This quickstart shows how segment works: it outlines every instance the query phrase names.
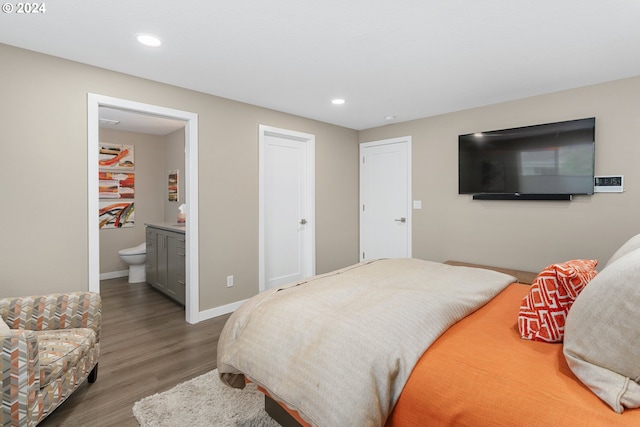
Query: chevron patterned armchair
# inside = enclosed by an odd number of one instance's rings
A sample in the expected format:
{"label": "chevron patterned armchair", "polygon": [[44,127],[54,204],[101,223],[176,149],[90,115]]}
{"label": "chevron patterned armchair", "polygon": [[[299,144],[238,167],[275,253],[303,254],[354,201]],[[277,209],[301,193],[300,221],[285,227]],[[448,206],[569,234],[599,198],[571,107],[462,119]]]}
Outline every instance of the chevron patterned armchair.
{"label": "chevron patterned armchair", "polygon": [[101,299],[99,294],[88,292],[74,292],[70,293],[8,298],[0,298],[0,327],[2,378],[2,426],[35,426],[56,408],[87,379],[93,384],[97,377],[101,321]]}

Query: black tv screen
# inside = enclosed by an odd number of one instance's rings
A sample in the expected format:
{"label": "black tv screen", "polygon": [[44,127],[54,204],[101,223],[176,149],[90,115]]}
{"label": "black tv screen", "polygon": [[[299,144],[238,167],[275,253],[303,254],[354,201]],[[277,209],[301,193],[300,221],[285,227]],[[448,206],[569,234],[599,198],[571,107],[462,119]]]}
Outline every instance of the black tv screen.
{"label": "black tv screen", "polygon": [[470,134],[459,136],[459,194],[514,195],[578,195],[593,194],[594,189],[595,131],[595,117],[575,120]]}

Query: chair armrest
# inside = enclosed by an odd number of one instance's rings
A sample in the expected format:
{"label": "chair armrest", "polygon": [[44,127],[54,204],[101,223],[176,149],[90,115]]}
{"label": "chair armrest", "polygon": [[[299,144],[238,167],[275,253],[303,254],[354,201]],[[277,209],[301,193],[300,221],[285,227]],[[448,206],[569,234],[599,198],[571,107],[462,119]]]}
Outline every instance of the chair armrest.
{"label": "chair armrest", "polygon": [[0,315],[12,329],[20,329],[36,331],[78,328],[92,328],[96,333],[96,339],[99,343],[101,324],[101,298],[98,293],[88,292],[73,292],[69,293],[6,298],[0,299]]}
{"label": "chair armrest", "polygon": [[31,331],[19,330],[11,330],[0,334],[0,342],[2,346],[1,359],[3,396],[2,397],[2,413],[0,418],[5,426],[10,421],[16,422],[20,425],[30,425],[37,421],[41,410],[38,406],[39,400],[34,397],[38,395],[40,384],[40,369],[36,334]]}

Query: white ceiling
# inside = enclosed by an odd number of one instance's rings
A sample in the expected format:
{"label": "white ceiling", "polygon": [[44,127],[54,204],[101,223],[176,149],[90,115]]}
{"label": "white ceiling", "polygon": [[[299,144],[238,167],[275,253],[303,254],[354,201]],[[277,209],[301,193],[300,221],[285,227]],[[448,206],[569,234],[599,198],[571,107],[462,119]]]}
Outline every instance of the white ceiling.
{"label": "white ceiling", "polygon": [[184,121],[167,118],[120,109],[101,106],[99,109],[99,117],[100,121],[99,126],[102,128],[111,129],[157,135],[163,136],[185,127]]}
{"label": "white ceiling", "polygon": [[[371,0],[189,0],[59,0],[47,2],[45,14],[0,14],[0,42],[108,69],[359,130],[434,115],[633,76],[640,75],[640,0]],[[136,43],[135,34],[154,33],[164,41],[162,48],[148,48]],[[345,105],[331,105],[331,98],[346,98]]]}

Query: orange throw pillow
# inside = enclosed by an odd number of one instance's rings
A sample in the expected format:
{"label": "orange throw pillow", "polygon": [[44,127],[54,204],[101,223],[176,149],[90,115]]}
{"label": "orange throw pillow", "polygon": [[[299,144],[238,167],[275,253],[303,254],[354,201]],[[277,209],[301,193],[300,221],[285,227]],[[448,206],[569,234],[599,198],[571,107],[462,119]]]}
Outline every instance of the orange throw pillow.
{"label": "orange throw pillow", "polygon": [[530,290],[521,303],[518,319],[518,325],[521,337],[525,339],[548,342],[563,342],[565,321],[571,305],[578,295],[591,279],[597,275],[595,268],[597,264],[597,260],[572,260],[563,263],[548,265],[536,278],[532,285]]}

